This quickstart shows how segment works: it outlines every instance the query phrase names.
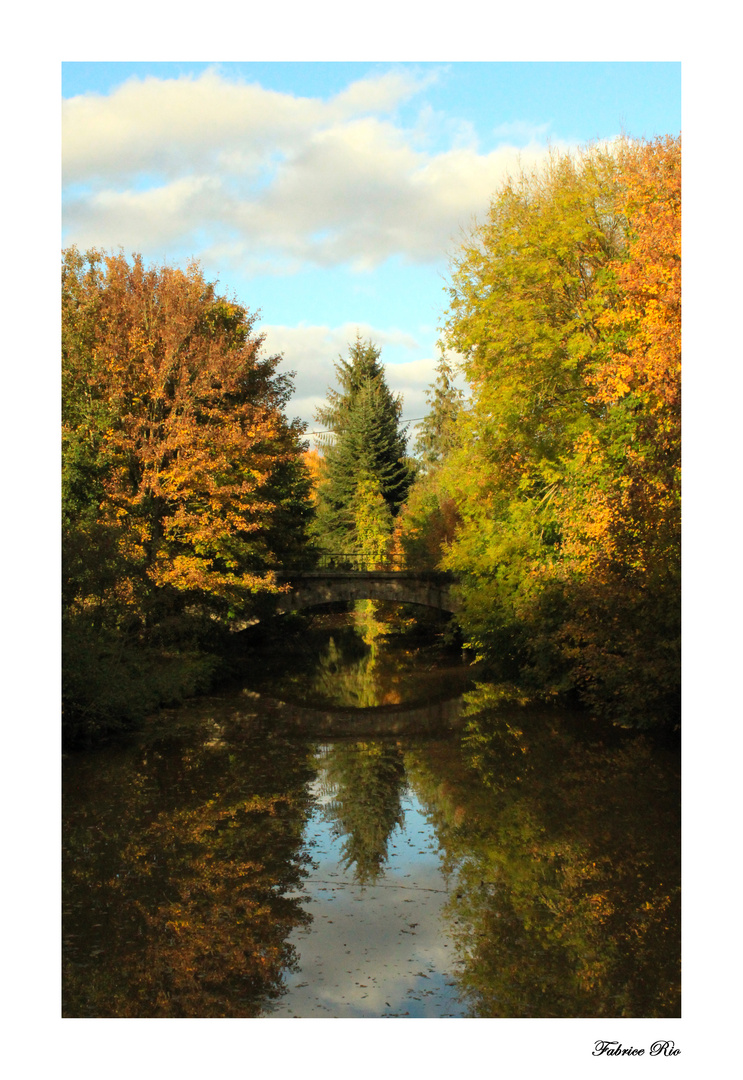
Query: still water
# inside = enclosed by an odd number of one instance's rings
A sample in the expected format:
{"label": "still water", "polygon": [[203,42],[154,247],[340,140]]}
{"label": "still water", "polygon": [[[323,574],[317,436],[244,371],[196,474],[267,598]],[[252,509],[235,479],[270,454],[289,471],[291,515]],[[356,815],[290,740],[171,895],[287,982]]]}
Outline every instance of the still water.
{"label": "still water", "polygon": [[679,1015],[679,806],[677,754],[639,737],[603,731],[576,716],[530,710],[505,712],[494,707],[492,687],[472,683],[472,672],[455,651],[358,626],[343,628],[336,619],[283,650],[278,664],[266,658],[229,692],[161,713],[131,745],[67,756],[64,771],[64,1015],[72,1017],[646,1017]]}

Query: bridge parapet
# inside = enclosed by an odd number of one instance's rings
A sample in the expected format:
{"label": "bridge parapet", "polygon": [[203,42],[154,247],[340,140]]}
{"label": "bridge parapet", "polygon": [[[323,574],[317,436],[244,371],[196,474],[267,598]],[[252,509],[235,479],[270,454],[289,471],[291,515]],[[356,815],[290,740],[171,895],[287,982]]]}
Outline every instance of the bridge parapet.
{"label": "bridge parapet", "polygon": [[293,588],[278,599],[276,609],[279,613],[341,601],[348,602],[367,599],[416,604],[454,613],[460,607],[452,590],[453,576],[440,571],[385,570],[361,570],[320,568],[283,574],[280,579],[290,584]]}
{"label": "bridge parapet", "polygon": [[323,553],[319,556],[317,568],[321,570],[334,571],[350,570],[354,572],[389,571],[405,571],[404,556],[400,554],[394,554],[386,555],[382,560],[369,553],[358,551],[349,552],[341,552]]}

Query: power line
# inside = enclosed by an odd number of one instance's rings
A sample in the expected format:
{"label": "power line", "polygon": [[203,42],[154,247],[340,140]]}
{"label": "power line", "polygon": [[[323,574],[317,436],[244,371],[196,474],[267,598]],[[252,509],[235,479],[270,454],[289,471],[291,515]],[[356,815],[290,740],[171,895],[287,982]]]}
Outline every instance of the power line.
{"label": "power line", "polygon": [[[326,429],[312,432],[304,432],[305,436],[309,436],[330,433],[335,433],[335,429]],[[418,418],[411,418],[400,421],[400,424],[407,424],[426,419],[426,417],[420,417]]]}

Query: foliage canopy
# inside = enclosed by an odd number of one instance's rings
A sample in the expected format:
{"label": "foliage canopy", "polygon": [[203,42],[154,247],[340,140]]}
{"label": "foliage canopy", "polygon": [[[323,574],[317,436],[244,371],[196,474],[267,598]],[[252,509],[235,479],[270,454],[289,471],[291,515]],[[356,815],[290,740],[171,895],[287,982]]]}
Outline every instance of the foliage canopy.
{"label": "foliage canopy", "polygon": [[303,547],[309,512],[309,478],[301,456],[302,424],[288,421],[284,411],[292,390],[291,376],[277,373],[280,356],[263,356],[255,315],[218,293],[194,262],[184,270],[167,266],[146,267],[141,258],[70,249],[63,253],[62,290],[63,587],[66,616],[79,628],[150,635],[176,625],[188,636],[196,613],[221,619],[246,614],[260,597],[276,591],[275,568]]}
{"label": "foliage canopy", "polygon": [[670,722],[678,716],[680,592],[680,140],[667,138],[648,143],[625,140],[608,149],[593,147],[576,156],[554,155],[545,169],[509,180],[494,197],[487,217],[468,240],[454,262],[445,343],[460,354],[473,399],[461,423],[461,444],[447,462],[446,483],[462,521],[442,563],[463,577],[464,623],[471,642],[492,660],[502,677],[551,691],[577,690],[589,704],[621,722]]}

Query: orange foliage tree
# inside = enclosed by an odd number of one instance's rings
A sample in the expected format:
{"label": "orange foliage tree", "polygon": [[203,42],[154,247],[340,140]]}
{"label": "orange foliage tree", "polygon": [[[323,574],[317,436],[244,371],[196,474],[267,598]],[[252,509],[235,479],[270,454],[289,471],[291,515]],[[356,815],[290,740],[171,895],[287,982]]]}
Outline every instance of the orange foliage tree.
{"label": "orange foliage tree", "polygon": [[471,643],[491,658],[505,680],[553,693],[576,689],[594,707],[622,723],[678,722],[680,595],[680,139],[666,138],[648,142],[624,140],[609,149],[593,148],[573,157],[553,155],[546,168],[507,182],[493,200],[488,217],[462,249],[454,271],[446,341],[460,355],[473,397],[460,425],[460,444],[444,466],[443,483],[455,498],[461,522],[442,562],[462,577],[464,627]]}
{"label": "orange foliage tree", "polygon": [[[280,357],[262,355],[263,336],[255,332],[255,315],[217,293],[194,262],[185,269],[145,266],[141,258],[90,252],[84,256],[72,247],[63,254],[63,433],[65,449],[65,523],[71,553],[67,583],[69,602],[84,609],[99,586],[96,599],[150,618],[160,602],[172,605],[180,597],[225,614],[276,588],[274,569],[301,540],[308,509],[308,476],[301,459],[301,424],[288,421],[284,411],[292,389],[290,377],[276,373]],[[80,573],[80,536],[100,547],[107,541],[108,563],[119,561],[108,575]]]}
{"label": "orange foliage tree", "polygon": [[569,578],[572,604],[561,636],[585,696],[594,706],[614,698],[613,710],[644,711],[647,701],[661,703],[678,716],[678,683],[680,650],[681,360],[681,160],[679,139],[663,138],[650,143],[623,146],[619,158],[621,179],[619,209],[626,223],[626,248],[612,264],[614,299],[598,320],[602,343],[585,375],[591,406],[599,409],[600,423],[576,442],[571,479],[559,496],[563,532],[561,576]]}

